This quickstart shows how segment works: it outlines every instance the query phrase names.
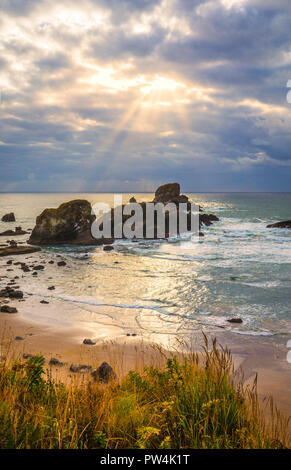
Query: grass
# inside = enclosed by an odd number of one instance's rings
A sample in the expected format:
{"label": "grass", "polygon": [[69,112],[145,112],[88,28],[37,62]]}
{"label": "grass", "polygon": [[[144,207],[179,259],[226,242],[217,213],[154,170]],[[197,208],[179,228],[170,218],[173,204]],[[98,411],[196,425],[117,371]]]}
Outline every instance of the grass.
{"label": "grass", "polygon": [[279,449],[288,447],[287,422],[277,411],[270,400],[267,404],[271,416],[267,425],[259,405],[255,382],[246,388],[233,369],[232,359],[229,350],[218,347],[215,340],[209,345],[206,337],[202,355],[193,353],[164,358],[164,366],[145,367],[143,372],[131,371],[121,380],[104,385],[85,380],[81,383],[67,385],[53,381],[49,372],[44,372],[45,360],[40,354],[25,362],[2,359],[0,366],[0,448],[74,449],[119,448],[165,449],[182,448],[217,449]]}

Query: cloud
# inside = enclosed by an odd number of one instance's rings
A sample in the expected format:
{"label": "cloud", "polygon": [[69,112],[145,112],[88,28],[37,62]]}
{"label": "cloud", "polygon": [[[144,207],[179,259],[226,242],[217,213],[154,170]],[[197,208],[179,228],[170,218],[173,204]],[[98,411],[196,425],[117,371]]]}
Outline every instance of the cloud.
{"label": "cloud", "polygon": [[0,109],[1,131],[0,141],[1,191],[106,191],[149,191],[162,182],[179,180],[184,191],[290,190],[291,162],[290,147],[291,108],[286,99],[291,61],[290,25],[291,9],[288,1],[248,0],[241,1],[147,0],[86,0],[80,5],[70,0],[58,4],[50,0],[19,2],[15,0],[1,3],[3,14],[0,24],[0,55],[2,102]]}
{"label": "cloud", "polygon": [[38,0],[1,0],[0,5],[1,11],[12,15],[19,16],[25,15],[29,13],[39,2]]}

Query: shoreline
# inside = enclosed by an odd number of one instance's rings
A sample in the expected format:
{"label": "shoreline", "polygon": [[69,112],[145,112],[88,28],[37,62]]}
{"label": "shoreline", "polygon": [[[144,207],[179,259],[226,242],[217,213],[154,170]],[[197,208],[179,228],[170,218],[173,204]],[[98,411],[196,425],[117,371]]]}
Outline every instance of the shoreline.
{"label": "shoreline", "polygon": [[[73,380],[82,380],[85,376],[80,373],[72,373],[69,369],[71,364],[86,364],[95,369],[104,361],[109,362],[120,379],[132,369],[142,371],[145,366],[156,365],[162,365],[166,357],[170,357],[175,351],[164,348],[157,343],[149,341],[142,337],[121,336],[105,340],[100,338],[95,345],[86,345],[77,340],[81,332],[75,328],[69,328],[57,329],[52,326],[39,325],[14,315],[1,313],[0,322],[2,353],[8,345],[9,356],[23,360],[23,354],[42,354],[46,360],[46,369],[50,370],[51,376],[57,381],[67,382]],[[291,399],[289,391],[291,390],[291,365],[287,363],[286,356],[288,351],[283,339],[275,341],[274,338],[238,338],[229,332],[223,332],[216,334],[207,334],[208,340],[216,338],[218,344],[229,349],[232,355],[235,370],[242,369],[245,383],[251,384],[258,374],[257,390],[259,399],[262,405],[268,397],[272,396],[275,404],[279,411],[286,417],[290,416],[291,404]],[[192,351],[199,352],[203,344],[202,331],[193,336]],[[63,367],[49,366],[49,361],[52,357],[66,363]],[[24,340],[15,340],[16,336],[24,337]]]}

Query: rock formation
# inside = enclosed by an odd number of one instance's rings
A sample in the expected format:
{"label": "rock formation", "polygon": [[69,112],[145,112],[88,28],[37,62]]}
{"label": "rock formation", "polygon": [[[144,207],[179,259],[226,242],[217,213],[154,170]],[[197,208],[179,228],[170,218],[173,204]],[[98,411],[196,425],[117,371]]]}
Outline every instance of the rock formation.
{"label": "rock formation", "polygon": [[92,209],[90,203],[85,200],[74,200],[69,202],[61,204],[57,209],[46,209],[36,218],[36,225],[33,230],[29,239],[29,243],[39,245],[60,245],[64,244],[77,245],[91,245],[102,244],[102,240],[97,240],[92,237],[91,232],[91,226],[96,217],[91,213]]}
{"label": "rock formation", "polygon": [[27,234],[28,232],[22,230],[22,227],[17,227],[16,226],[15,231],[11,230],[7,230],[1,233],[0,232],[0,236],[15,236]]}
{"label": "rock formation", "polygon": [[[110,228],[109,235],[116,238],[125,238],[124,228],[126,223],[134,214],[134,206],[131,213],[124,214],[125,205],[118,208],[112,209],[97,220],[92,213],[92,209],[90,203],[85,200],[74,200],[63,204],[56,209],[46,209],[36,218],[36,225],[31,234],[29,243],[39,245],[60,245],[64,244],[73,245],[108,245],[105,249],[109,251],[113,247],[107,247],[114,242],[114,238],[94,238],[91,233],[93,221],[102,233],[105,226]],[[169,203],[174,203],[177,207],[179,203],[186,203],[185,208],[187,212],[186,222],[188,232],[191,228],[191,202],[189,202],[188,197],[180,194],[180,185],[177,183],[171,183],[159,187],[156,192],[153,203],[161,203],[165,205]],[[141,234],[141,238],[168,238],[170,233],[170,214],[167,207],[165,211],[165,232],[163,237],[159,234],[157,223],[157,215],[155,212],[150,223],[147,217],[147,203],[142,201],[139,205],[142,211],[139,228],[133,223],[132,231],[133,230]],[[210,214],[200,213],[199,228],[203,225],[209,226],[215,221],[220,220],[214,215]],[[180,228],[179,211],[177,211],[177,232],[180,233]],[[118,209],[122,210],[122,217],[117,217]],[[131,198],[132,203],[136,202],[135,198]]]}
{"label": "rock formation", "polygon": [[267,228],[291,228],[291,220],[287,220],[289,221],[283,221],[272,224],[267,225]]}
{"label": "rock formation", "polygon": [[91,375],[92,375],[95,381],[98,381],[102,383],[107,383],[111,380],[113,380],[117,378],[117,377],[111,366],[106,362],[103,362],[97,369],[93,371]]}
{"label": "rock formation", "polygon": [[157,203],[158,202],[166,203],[168,202],[172,202],[172,201],[180,196],[180,184],[178,183],[169,183],[158,187],[158,188],[155,193],[155,197],[153,202]]}
{"label": "rock formation", "polygon": [[2,217],[1,221],[2,220],[4,222],[15,222],[15,216],[13,212],[6,214]]}

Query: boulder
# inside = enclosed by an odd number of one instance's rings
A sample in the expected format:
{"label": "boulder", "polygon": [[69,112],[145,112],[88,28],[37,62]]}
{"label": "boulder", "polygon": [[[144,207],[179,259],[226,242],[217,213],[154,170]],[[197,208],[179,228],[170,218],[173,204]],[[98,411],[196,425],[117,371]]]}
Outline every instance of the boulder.
{"label": "boulder", "polygon": [[104,362],[95,370],[91,374],[95,381],[98,381],[102,383],[107,383],[111,380],[113,380],[117,378],[117,377],[111,366],[106,362]]}
{"label": "boulder", "polygon": [[4,222],[15,222],[15,216],[13,212],[9,213],[8,213],[3,216],[1,220]]}
{"label": "boulder", "polygon": [[103,240],[97,240],[92,237],[91,232],[91,226],[96,217],[91,214],[92,209],[90,203],[85,200],[74,200],[69,202],[61,204],[57,209],[46,209],[36,218],[36,225],[33,230],[29,239],[29,243],[36,245],[61,245],[65,244],[74,245],[99,245],[103,243]]}
{"label": "boulder", "polygon": [[267,228],[291,228],[291,220],[287,220],[289,221],[283,221],[272,224],[267,225]]}
{"label": "boulder", "polygon": [[23,293],[24,292],[20,291],[13,290],[9,292],[9,298],[18,299],[22,299],[23,297]]}
{"label": "boulder", "polygon": [[65,261],[61,261],[56,264],[60,267],[65,266],[66,266],[66,262]]}
{"label": "boulder", "polygon": [[29,272],[30,270],[31,269],[27,266],[22,266],[21,269],[23,272]]}
{"label": "boulder", "polygon": [[239,324],[243,323],[242,319],[238,318],[233,318],[226,320],[230,323],[234,323]]}
{"label": "boulder", "polygon": [[11,307],[6,305],[2,306],[1,305],[0,311],[3,313],[7,313],[11,314],[18,313],[17,309],[15,307]]}

